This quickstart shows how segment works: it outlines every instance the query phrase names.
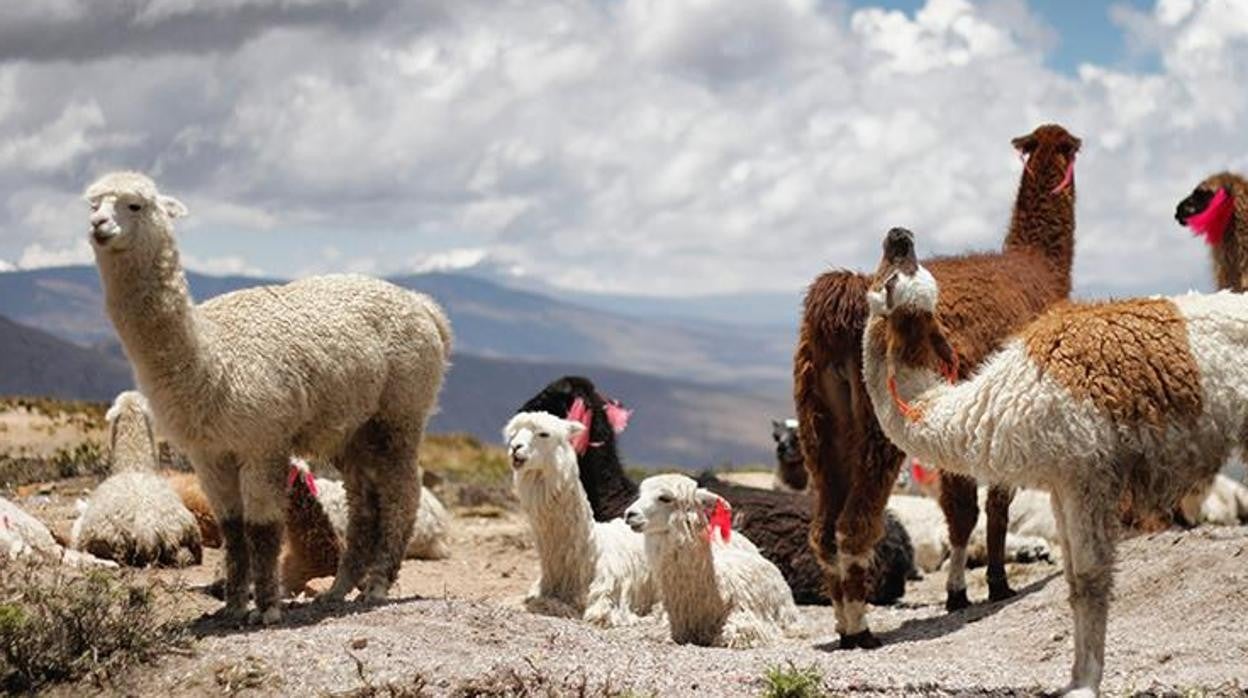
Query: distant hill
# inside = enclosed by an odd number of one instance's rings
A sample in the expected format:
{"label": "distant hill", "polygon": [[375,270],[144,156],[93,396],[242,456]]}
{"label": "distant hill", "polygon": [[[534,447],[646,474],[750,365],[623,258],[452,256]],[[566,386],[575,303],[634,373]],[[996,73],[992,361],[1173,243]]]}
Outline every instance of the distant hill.
{"label": "distant hill", "polygon": [[[430,294],[446,307],[455,329],[457,348],[469,353],[506,358],[608,366],[680,379],[727,384],[740,389],[780,396],[787,394],[795,329],[791,326],[766,327],[722,322],[725,307],[718,305],[715,321],[671,317],[643,317],[586,307],[575,301],[511,288],[468,274],[428,273],[391,278],[398,284]],[[112,339],[112,329],[105,315],[98,276],[94,266],[79,266],[0,273],[0,313],[84,346]],[[223,293],[276,280],[245,277],[215,277],[192,273],[187,276],[194,297],[200,301]],[[634,315],[654,306],[648,302],[627,307]],[[681,309],[679,314],[693,313],[696,304]]]}
{"label": "distant hill", "polygon": [[0,315],[0,395],[37,395],[69,399],[108,400],[131,385],[132,380],[129,366],[124,359],[104,352],[74,345],[43,331],[22,325]]}
{"label": "distant hill", "polygon": [[[784,401],[739,393],[724,388],[601,367],[481,357],[462,353],[456,354],[442,394],[440,410],[429,426],[433,432],[469,432],[488,442],[499,442],[501,429],[514,410],[554,378],[571,372],[591,377],[605,393],[622,400],[636,411],[630,427],[619,439],[626,461],[638,464],[695,468],[725,463],[770,462],[770,434],[767,419],[785,413]],[[38,395],[107,401],[132,385],[130,370],[119,343],[113,337],[87,349],[0,316],[0,394]]]}

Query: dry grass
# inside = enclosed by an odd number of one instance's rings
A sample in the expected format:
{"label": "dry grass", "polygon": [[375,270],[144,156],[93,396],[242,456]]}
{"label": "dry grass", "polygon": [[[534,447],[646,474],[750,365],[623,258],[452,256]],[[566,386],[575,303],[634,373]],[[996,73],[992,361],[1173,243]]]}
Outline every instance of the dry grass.
{"label": "dry grass", "polygon": [[430,435],[422,445],[421,458],[423,467],[442,479],[439,488],[446,497],[445,501],[459,507],[484,512],[513,509],[516,502],[512,489],[511,468],[505,450],[500,447],[485,444],[473,436],[464,434]]}
{"label": "dry grass", "polygon": [[35,561],[7,561],[0,579],[0,688],[14,692],[32,691],[47,684],[92,676],[98,682],[127,667],[147,661],[182,644],[184,626],[162,619],[155,587],[128,574],[107,570],[79,571]]}

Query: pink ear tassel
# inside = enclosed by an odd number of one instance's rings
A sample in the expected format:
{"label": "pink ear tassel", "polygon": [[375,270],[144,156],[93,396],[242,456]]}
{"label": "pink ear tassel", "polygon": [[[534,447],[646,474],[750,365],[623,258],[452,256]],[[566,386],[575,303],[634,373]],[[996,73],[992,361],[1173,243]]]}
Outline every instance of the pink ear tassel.
{"label": "pink ear tassel", "polygon": [[293,487],[298,477],[299,477],[300,469],[293,462],[289,469],[286,486],[288,490]]}
{"label": "pink ear tassel", "polygon": [[1050,194],[1056,194],[1062,192],[1070,185],[1073,180],[1076,156],[1073,153],[1070,158],[1062,180],[1056,188]]}
{"label": "pink ear tassel", "polygon": [[578,456],[584,455],[589,446],[589,434],[592,421],[592,412],[582,398],[578,397],[573,402],[566,416],[566,420],[578,422],[585,427],[581,432],[571,438],[571,443]]}
{"label": "pink ear tassel", "polygon": [[622,433],[627,428],[632,411],[613,401],[608,401],[606,405],[606,414],[608,422],[612,427],[616,434]]}
{"label": "pink ear tassel", "polygon": [[1210,245],[1218,245],[1221,241],[1226,228],[1234,209],[1233,201],[1227,194],[1225,189],[1220,187],[1203,211],[1187,219],[1187,225],[1196,235],[1203,236]]}

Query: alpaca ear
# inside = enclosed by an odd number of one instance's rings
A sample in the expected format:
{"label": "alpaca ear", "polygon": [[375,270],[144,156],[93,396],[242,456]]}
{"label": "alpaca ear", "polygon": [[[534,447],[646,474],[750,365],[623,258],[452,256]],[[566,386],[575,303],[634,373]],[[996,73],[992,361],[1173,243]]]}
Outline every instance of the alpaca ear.
{"label": "alpaca ear", "polygon": [[170,218],[180,218],[189,215],[189,210],[184,204],[174,197],[161,194],[158,198],[158,202],[161,207]]}
{"label": "alpaca ear", "polygon": [[710,511],[718,502],[723,501],[727,507],[727,502],[719,495],[704,488],[698,488],[695,492],[695,500],[701,508]]}
{"label": "alpaca ear", "polygon": [[568,433],[569,438],[574,437],[586,431],[585,425],[578,421],[568,420],[564,420]]}
{"label": "alpaca ear", "polygon": [[1034,151],[1038,144],[1038,139],[1031,133],[1026,135],[1017,137],[1012,139],[1011,143],[1015,149],[1024,154]]}

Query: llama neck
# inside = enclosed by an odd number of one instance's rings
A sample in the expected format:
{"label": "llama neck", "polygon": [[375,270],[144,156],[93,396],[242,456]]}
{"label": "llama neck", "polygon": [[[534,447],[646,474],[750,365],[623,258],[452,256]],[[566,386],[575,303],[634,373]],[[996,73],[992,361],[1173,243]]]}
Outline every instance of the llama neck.
{"label": "llama neck", "polygon": [[1211,245],[1217,289],[1222,290],[1231,290],[1238,293],[1248,290],[1248,249],[1243,248],[1248,242],[1248,223],[1240,223],[1248,220],[1248,216],[1240,214],[1248,210],[1248,182],[1234,175],[1227,184],[1233,200],[1233,211],[1218,244]]}
{"label": "llama neck", "polygon": [[673,638],[680,642],[698,641],[709,643],[715,641],[715,637],[699,637],[708,632],[717,633],[729,609],[721,594],[715,572],[711,543],[697,531],[671,531],[663,534],[648,534],[645,541],[648,559],[659,585],[663,606],[668,613]]}
{"label": "llama neck", "polygon": [[171,239],[166,239],[164,244],[146,255],[138,249],[116,254],[104,250],[96,255],[105,297],[106,307],[127,355],[133,366],[140,389],[152,399],[164,379],[202,368],[196,317],[179,257]]}
{"label": "llama neck", "polygon": [[118,416],[111,429],[111,442],[110,469],[112,473],[131,472],[155,472],[157,467],[154,437],[147,419],[139,414],[124,414]]}
{"label": "llama neck", "polygon": [[1070,294],[1074,247],[1075,213],[1075,183],[1072,179],[1065,191],[1053,193],[1065,174],[1065,168],[1059,166],[1054,156],[1050,155],[1045,162],[1038,162],[1036,157],[1024,169],[1021,176],[1010,225],[1003,247],[1008,251],[1027,251],[1040,254],[1046,259],[1061,282],[1060,295],[1066,296]]}
{"label": "llama neck", "polygon": [[[543,596],[556,598],[578,606],[582,606],[594,573],[598,552],[594,537],[594,523],[592,511],[574,470],[570,473],[561,472],[547,473],[526,472],[518,473],[517,487],[522,504],[530,520],[539,556],[541,571],[540,587]],[[575,456],[569,445],[567,456],[574,460]]]}
{"label": "llama neck", "polygon": [[[887,437],[903,451],[923,462],[933,464],[948,472],[975,476],[975,464],[980,460],[972,450],[967,431],[950,423],[960,411],[948,408],[947,402],[967,402],[964,396],[954,395],[956,390],[977,390],[983,387],[981,374],[956,386],[950,386],[938,372],[922,367],[890,367],[885,349],[883,320],[871,319],[864,338],[863,369],[864,381],[878,420]],[[922,411],[922,417],[916,421],[902,414],[888,387],[890,376],[896,379],[900,395],[909,402],[911,407]]]}

